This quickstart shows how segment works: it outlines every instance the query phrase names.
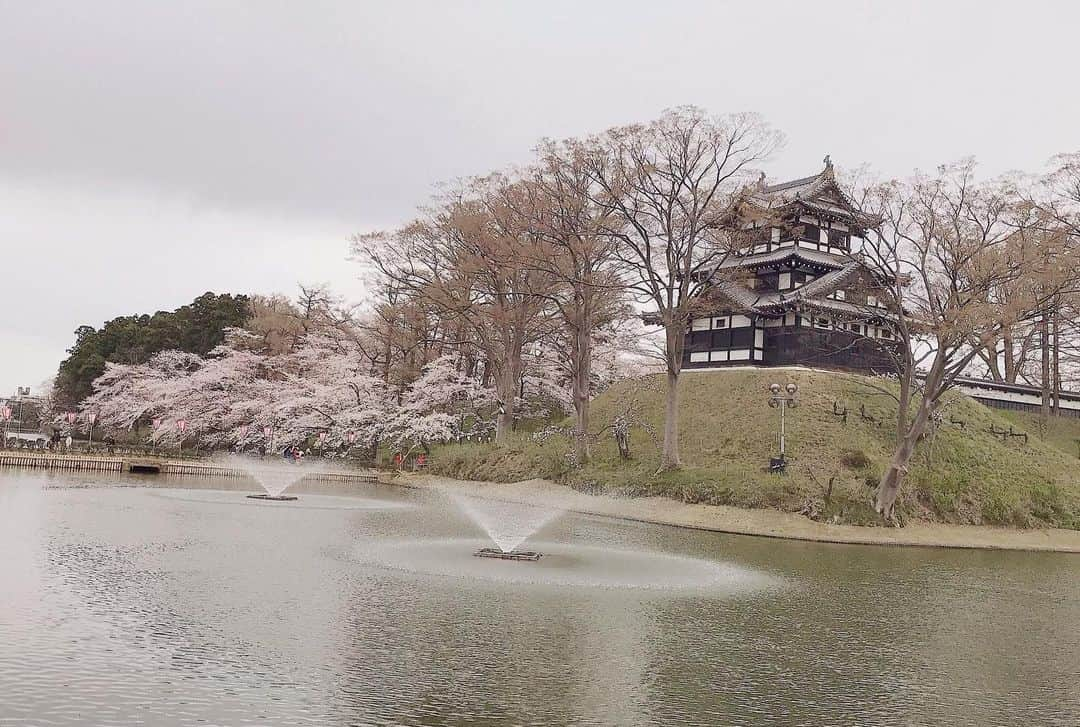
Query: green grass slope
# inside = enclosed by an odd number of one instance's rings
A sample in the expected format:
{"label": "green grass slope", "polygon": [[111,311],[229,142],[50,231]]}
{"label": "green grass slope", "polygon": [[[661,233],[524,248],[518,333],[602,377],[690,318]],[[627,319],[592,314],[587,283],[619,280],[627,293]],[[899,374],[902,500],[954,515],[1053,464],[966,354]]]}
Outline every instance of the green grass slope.
{"label": "green grass slope", "polygon": [[[878,523],[871,504],[878,477],[890,455],[894,439],[895,401],[868,387],[867,380],[857,376],[814,371],[748,370],[685,372],[680,385],[680,451],[684,466],[678,471],[657,473],[665,393],[660,376],[624,381],[598,396],[592,407],[592,430],[597,433],[589,465],[575,468],[570,459],[571,443],[562,435],[542,440],[522,433],[503,445],[448,445],[435,450],[430,467],[432,472],[460,478],[511,481],[535,477],[556,479],[580,489],[626,495],[663,495],[684,501],[806,512],[817,519],[860,524]],[[1036,420],[1006,416],[956,394],[944,409],[945,423],[919,445],[898,506],[903,517],[939,522],[1080,528],[1080,459],[1068,447],[1072,423],[1061,424],[1041,438]],[[768,458],[777,452],[778,411],[767,406],[768,383],[798,383],[800,404],[787,417],[789,469],[785,476],[767,473]],[[614,417],[628,410],[634,411],[647,426],[631,429],[631,460],[620,460],[609,426]],[[1029,434],[1028,439],[995,436],[991,431],[1010,428]],[[832,413],[834,404],[849,410],[846,423]]]}
{"label": "green grass slope", "polygon": [[1080,457],[1080,418],[1064,417],[1051,417],[1047,423],[1045,429],[1041,428],[1039,415],[1033,412],[1001,411],[1001,415],[1016,428],[1036,433],[1049,444],[1057,447],[1065,453],[1073,457]]}

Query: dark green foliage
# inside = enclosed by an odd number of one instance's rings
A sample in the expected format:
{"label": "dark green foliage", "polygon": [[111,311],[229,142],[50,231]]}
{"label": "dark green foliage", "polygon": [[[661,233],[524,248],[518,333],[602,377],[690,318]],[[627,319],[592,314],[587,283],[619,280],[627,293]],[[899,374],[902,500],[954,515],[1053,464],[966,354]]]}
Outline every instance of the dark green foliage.
{"label": "dark green foliage", "polygon": [[55,384],[57,405],[67,408],[74,407],[92,392],[92,381],[104,372],[106,362],[129,364],[143,363],[154,354],[163,350],[175,349],[203,355],[224,341],[224,329],[243,326],[250,316],[248,296],[206,292],[191,303],[172,311],[119,317],[107,322],[99,329],[84,324],[75,330],[76,341],[65,360],[61,362]]}

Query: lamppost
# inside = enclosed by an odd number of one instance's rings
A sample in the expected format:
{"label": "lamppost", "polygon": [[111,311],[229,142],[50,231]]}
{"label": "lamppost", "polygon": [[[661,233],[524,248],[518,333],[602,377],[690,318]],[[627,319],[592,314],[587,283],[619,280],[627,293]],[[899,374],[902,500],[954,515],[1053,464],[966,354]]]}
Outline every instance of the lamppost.
{"label": "lamppost", "polygon": [[178,457],[182,457],[182,448],[188,424],[187,420],[178,419],[175,424],[180,436],[179,435],[178,453]]}
{"label": "lamppost", "polygon": [[268,441],[267,450],[267,454],[273,455],[274,446],[273,445],[273,437],[274,431],[272,426],[264,426],[263,431],[264,436]]}
{"label": "lamppost", "polygon": [[786,424],[785,417],[787,408],[795,408],[799,404],[796,396],[798,389],[797,385],[792,383],[782,386],[776,382],[769,386],[770,394],[768,403],[770,407],[779,409],[780,414],[779,447],[779,458],[770,461],[770,471],[783,472],[786,466]]}

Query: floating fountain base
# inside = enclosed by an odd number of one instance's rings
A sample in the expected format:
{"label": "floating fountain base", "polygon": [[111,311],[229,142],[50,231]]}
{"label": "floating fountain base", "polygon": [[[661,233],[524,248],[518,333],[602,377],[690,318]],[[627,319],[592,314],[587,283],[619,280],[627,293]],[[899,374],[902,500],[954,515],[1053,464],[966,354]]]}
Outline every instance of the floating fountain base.
{"label": "floating fountain base", "polygon": [[252,499],[274,501],[293,501],[298,500],[298,496],[286,495],[252,494],[254,495],[247,495],[248,498]]}
{"label": "floating fountain base", "polygon": [[503,551],[496,548],[486,547],[480,549],[473,554],[477,557],[519,561],[538,561],[543,555],[539,552],[527,551]]}

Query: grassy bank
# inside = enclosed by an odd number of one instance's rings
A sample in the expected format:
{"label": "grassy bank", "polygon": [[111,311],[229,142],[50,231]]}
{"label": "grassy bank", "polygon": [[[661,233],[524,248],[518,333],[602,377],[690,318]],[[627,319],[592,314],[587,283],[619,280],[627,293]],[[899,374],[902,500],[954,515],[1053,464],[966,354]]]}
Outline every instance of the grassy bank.
{"label": "grassy bank", "polygon": [[[562,435],[540,442],[530,435],[519,435],[502,445],[448,445],[434,450],[430,471],[452,477],[507,482],[543,476],[583,490],[626,495],[663,495],[683,501],[809,513],[813,518],[853,524],[877,524],[870,502],[879,475],[892,450],[895,402],[871,390],[859,376],[809,371],[734,370],[686,373],[680,385],[681,470],[658,474],[659,443],[645,428],[635,427],[631,434],[631,460],[621,460],[608,426],[615,416],[631,408],[657,436],[663,431],[663,383],[656,377],[623,382],[595,399],[592,430],[599,432],[589,465],[577,468],[570,463],[570,441]],[[1036,419],[1015,414],[1007,417],[959,395],[945,408],[945,423],[919,447],[898,507],[905,518],[949,523],[1080,528],[1080,460],[1076,459],[1073,423],[1058,423],[1041,437]],[[776,450],[778,412],[766,405],[768,383],[799,383],[801,405],[788,414],[789,473],[780,477],[766,472],[767,461]],[[1029,438],[995,436],[990,430],[1008,430],[1010,426]],[[849,410],[846,422],[833,414],[834,403]]]}

